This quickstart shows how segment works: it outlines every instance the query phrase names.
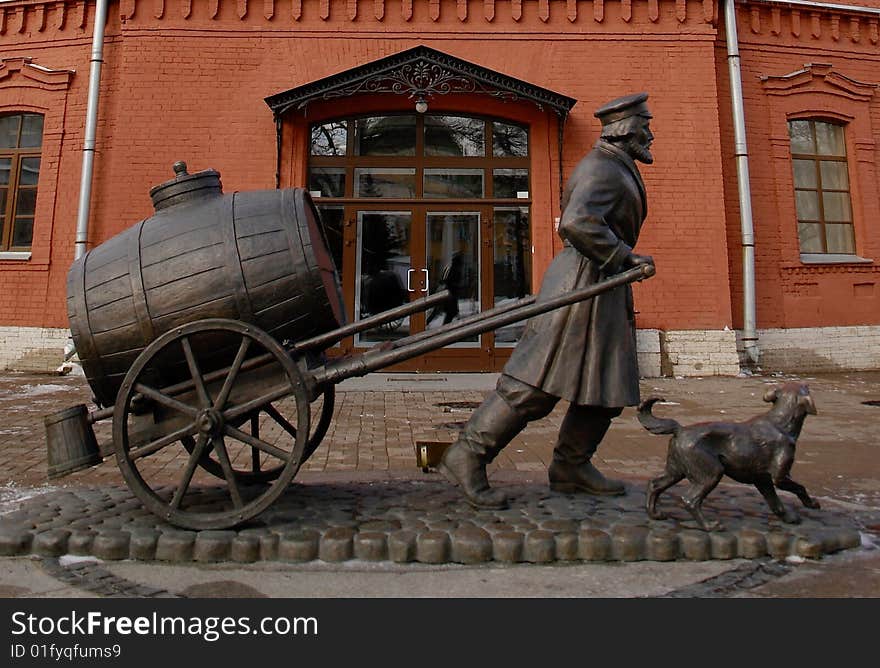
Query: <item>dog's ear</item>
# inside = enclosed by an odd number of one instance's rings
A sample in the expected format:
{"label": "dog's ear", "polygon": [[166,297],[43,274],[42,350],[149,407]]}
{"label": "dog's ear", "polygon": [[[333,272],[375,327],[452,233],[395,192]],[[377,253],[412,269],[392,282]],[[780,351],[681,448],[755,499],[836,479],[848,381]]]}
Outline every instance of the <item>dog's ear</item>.
{"label": "dog's ear", "polygon": [[772,403],[776,401],[779,395],[779,390],[776,386],[768,389],[764,394],[763,399],[765,402]]}
{"label": "dog's ear", "polygon": [[815,403],[813,399],[810,394],[806,394],[799,397],[799,402],[804,406],[807,413],[811,415],[816,415],[817,411]]}

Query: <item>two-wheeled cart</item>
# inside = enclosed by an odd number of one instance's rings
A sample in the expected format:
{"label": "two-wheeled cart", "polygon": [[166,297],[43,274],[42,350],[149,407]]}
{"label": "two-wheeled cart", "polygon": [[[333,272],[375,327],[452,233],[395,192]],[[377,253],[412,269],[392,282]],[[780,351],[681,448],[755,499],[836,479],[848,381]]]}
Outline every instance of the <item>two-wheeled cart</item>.
{"label": "two-wheeled cart", "polygon": [[[333,418],[335,385],[345,379],[370,373],[454,343],[594,296],[653,275],[653,266],[641,266],[609,277],[592,286],[543,302],[527,297],[373,349],[357,356],[327,360],[322,353],[343,339],[436,306],[453,297],[446,290],[349,325],[341,325],[344,308],[316,209],[306,191],[295,189],[222,195],[218,174],[210,170],[190,175],[178,162],[176,178],[151,190],[157,214],[96,248],[75,263],[69,274],[68,297],[71,332],[99,410],[70,409],[47,419],[51,475],[62,475],[102,461],[89,425],[112,417],[113,453],[129,490],[154,514],[175,525],[191,529],[226,529],[255,518],[283,494],[305,461],[317,450]],[[220,481],[220,486],[197,484],[206,474]]]}

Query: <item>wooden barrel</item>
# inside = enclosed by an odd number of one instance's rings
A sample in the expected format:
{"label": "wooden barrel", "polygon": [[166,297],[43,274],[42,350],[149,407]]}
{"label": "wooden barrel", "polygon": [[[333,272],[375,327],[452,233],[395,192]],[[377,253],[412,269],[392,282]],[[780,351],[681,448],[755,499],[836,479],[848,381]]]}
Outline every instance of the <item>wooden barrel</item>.
{"label": "wooden barrel", "polygon": [[[68,312],[72,336],[86,376],[99,405],[112,406],[124,376],[140,352],[157,337],[178,325],[206,318],[228,318],[255,324],[280,341],[296,341],[335,329],[345,322],[339,282],[314,205],[306,190],[293,189],[221,194],[217,172],[210,173],[216,175],[217,189],[203,188],[176,201],[153,194],[156,214],[90,251],[74,263],[68,275]],[[185,175],[176,181],[201,177],[202,186],[207,172]],[[216,351],[195,351],[197,358],[216,356]],[[225,360],[212,360],[213,367]]]}

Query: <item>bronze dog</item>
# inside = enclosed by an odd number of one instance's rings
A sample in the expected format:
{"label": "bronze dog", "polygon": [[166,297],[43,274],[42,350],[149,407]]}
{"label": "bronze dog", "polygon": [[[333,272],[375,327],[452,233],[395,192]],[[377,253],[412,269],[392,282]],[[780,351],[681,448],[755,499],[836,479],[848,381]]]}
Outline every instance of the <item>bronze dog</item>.
{"label": "bronze dog", "polygon": [[801,517],[794,509],[787,509],[776,494],[775,487],[795,494],[806,507],[817,509],[821,506],[811,498],[804,487],[790,478],[789,473],[794,462],[796,442],[806,416],[817,412],[807,384],[791,382],[766,391],[763,400],[774,404],[767,413],[741,423],[712,422],[683,426],[674,420],[656,418],[651,412],[652,406],[663,398],[653,397],[641,402],[638,411],[638,420],[652,434],[673,434],[669,443],[665,472],[648,483],[646,509],[651,519],[665,519],[666,515],[658,511],[656,505],[660,494],[686,477],[692,484],[681,500],[703,531],[723,530],[720,522],[707,523],[701,508],[704,499],[716,486],[725,474],[738,482],[754,484],[774,513],[787,523],[798,523]]}

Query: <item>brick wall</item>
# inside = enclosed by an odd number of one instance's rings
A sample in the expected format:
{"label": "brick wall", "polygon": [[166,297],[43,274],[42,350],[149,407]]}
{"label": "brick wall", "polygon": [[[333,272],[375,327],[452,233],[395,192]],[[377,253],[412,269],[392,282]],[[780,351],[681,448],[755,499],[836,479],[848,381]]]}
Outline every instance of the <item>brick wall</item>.
{"label": "brick wall", "polygon": [[[655,118],[655,165],[644,169],[650,213],[638,248],[657,257],[659,276],[636,288],[642,328],[722,328],[731,321],[726,272],[726,248],[715,77],[713,7],[697,1],[564,3],[557,0],[527,0],[496,3],[414,0],[410,3],[321,0],[257,2],[222,0],[214,2],[124,0],[112,4],[107,31],[89,242],[93,246],[151,214],[148,189],[170,177],[170,164],[184,158],[193,170],[211,167],[220,170],[226,191],[271,188],[275,185],[275,126],[264,97],[421,44],[578,99],[565,127],[562,171],[566,176],[597,139],[600,125],[591,112],[612,97],[640,90],[649,90]],[[64,102],[63,132],[56,183],[40,178],[39,201],[54,199],[38,223],[40,238],[45,239],[47,263],[37,281],[24,267],[0,264],[0,323],[64,327],[65,274],[72,256],[92,16],[90,5],[67,4],[62,22],[58,3],[13,2],[7,10],[9,28],[0,37],[4,53],[33,57],[43,66],[76,70]],[[552,222],[558,214],[559,167],[554,120],[546,120],[533,174],[544,181],[533,207],[535,285],[559,246]],[[286,161],[302,163],[306,142],[295,137],[284,148]],[[302,173],[291,170],[285,185],[301,185]],[[695,197],[691,184],[698,180],[704,185]]]}
{"label": "brick wall", "polygon": [[[737,7],[755,235],[757,308],[758,329],[869,325],[880,325],[880,287],[878,281],[880,250],[880,230],[875,223],[880,215],[877,161],[880,154],[880,101],[876,92],[880,79],[880,17],[841,11],[803,12],[795,8],[758,2],[737,2]],[[804,264],[800,258],[787,121],[791,117],[828,119],[844,123],[850,180],[857,254],[868,263]],[[722,161],[727,218],[727,242],[730,249],[728,266],[734,325],[742,327],[742,259],[732,123],[728,112],[721,117]],[[721,107],[726,111],[730,106],[723,44],[719,43],[717,54]]]}
{"label": "brick wall", "polygon": [[[264,97],[421,44],[578,99],[565,127],[561,171],[566,176],[599,135],[593,110],[611,97],[639,90],[651,92],[656,163],[643,169],[650,211],[637,249],[656,257],[658,276],[635,287],[639,328],[663,332],[668,365],[683,372],[732,372],[730,329],[741,326],[741,260],[729,96],[723,38],[717,28],[717,2],[698,0],[579,0],[469,0],[260,0],[121,0],[112,3],[107,29],[90,237],[93,246],[151,214],[148,188],[169,178],[171,163],[185,158],[193,169],[218,168],[227,191],[275,187],[275,126]],[[757,242],[758,327],[775,329],[880,325],[880,300],[876,264],[816,268],[800,263],[785,143],[785,115],[795,108],[853,116],[858,132],[849,133],[858,252],[871,261],[880,255],[880,231],[870,222],[880,217],[876,166],[880,105],[876,94],[863,92],[880,81],[877,20],[837,12],[799,13],[792,8],[740,1],[738,8]],[[47,126],[33,250],[30,261],[0,261],[0,325],[55,329],[65,328],[65,276],[72,257],[93,15],[91,3],[14,0],[1,6],[0,59],[26,59],[60,74],[42,83],[0,67],[0,112],[18,109],[46,110]],[[542,138],[532,171],[541,186],[533,204],[535,285],[560,244],[551,223],[559,213],[555,124],[546,118],[532,126]],[[314,107],[285,122],[284,185],[302,185],[306,145],[301,129],[333,108]],[[764,79],[794,73],[809,62],[828,62],[838,80],[817,79],[786,96],[768,92]],[[862,94],[847,93],[845,80],[860,82]],[[522,112],[510,106],[496,113],[513,117]]]}

